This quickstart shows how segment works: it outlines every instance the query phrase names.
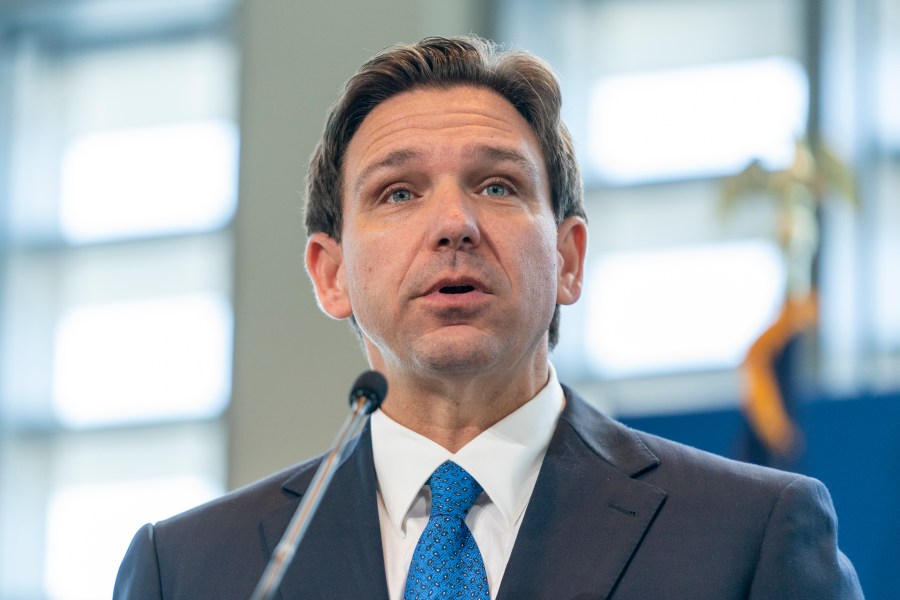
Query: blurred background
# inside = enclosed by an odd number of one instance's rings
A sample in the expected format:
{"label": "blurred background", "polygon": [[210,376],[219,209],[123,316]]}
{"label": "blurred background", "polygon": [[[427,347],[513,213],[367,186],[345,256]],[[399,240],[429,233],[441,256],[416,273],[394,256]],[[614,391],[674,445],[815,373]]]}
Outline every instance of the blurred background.
{"label": "blurred background", "polygon": [[476,33],[542,55],[561,76],[566,115],[583,168],[591,233],[585,296],[563,312],[562,342],[552,357],[561,377],[602,409],[634,426],[737,458],[778,465],[818,477],[830,487],[840,517],[840,544],[856,565],[868,598],[895,598],[893,573],[900,556],[900,181],[900,1],[891,0],[413,0],[301,2],[288,0],[4,0],[0,2],[0,599],[109,598],[118,564],[135,530],[325,450],[345,415],[348,386],[365,364],[350,327],[320,314],[303,269],[302,203],[306,163],[341,84],[375,50],[430,35]]}

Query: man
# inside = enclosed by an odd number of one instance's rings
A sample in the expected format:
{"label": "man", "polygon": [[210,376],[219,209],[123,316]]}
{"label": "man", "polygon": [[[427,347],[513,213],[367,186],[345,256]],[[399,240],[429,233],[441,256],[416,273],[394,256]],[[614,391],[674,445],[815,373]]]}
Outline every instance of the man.
{"label": "man", "polygon": [[[580,296],[587,239],[580,182],[569,136],[559,118],[560,98],[557,81],[543,62],[526,53],[502,53],[480,38],[431,39],[387,50],[368,61],[348,83],[331,113],[309,169],[307,267],[322,309],[333,318],[353,320],[370,362],[388,378],[390,393],[341,466],[281,586],[282,598],[498,598],[502,599],[799,598],[862,598],[854,570],[837,548],[834,512],[826,488],[812,479],[726,460],[631,430],[599,414],[558,382],[547,357],[558,336],[558,305],[574,303]],[[244,598],[250,594],[319,464],[316,459],[138,532],[120,569],[115,598]]]}

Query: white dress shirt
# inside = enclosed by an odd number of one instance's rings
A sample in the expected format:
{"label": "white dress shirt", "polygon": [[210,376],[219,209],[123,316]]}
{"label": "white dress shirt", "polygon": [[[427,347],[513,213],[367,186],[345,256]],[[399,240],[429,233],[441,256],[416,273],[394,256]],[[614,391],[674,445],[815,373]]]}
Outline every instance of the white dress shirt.
{"label": "white dress shirt", "polygon": [[374,462],[378,484],[378,505],[388,589],[390,600],[402,600],[409,566],[416,544],[427,523],[430,509],[430,490],[425,484],[433,471],[445,461],[452,460],[471,474],[484,490],[468,514],[466,521],[483,557],[492,599],[496,596],[542,462],[564,403],[564,394],[551,364],[548,383],[534,398],[475,438],[454,454],[427,438],[399,424],[378,410],[370,417]]}

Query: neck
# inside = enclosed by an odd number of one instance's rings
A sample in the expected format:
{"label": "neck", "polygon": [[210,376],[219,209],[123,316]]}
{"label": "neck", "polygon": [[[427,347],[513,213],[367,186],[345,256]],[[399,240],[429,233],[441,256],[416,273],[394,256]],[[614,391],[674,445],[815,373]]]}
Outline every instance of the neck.
{"label": "neck", "polygon": [[388,399],[380,409],[392,419],[437,443],[451,452],[456,452],[481,433],[516,410],[535,396],[547,383],[549,376],[547,359],[545,355],[542,360],[526,369],[512,369],[507,373],[458,377],[415,377],[405,373],[394,372],[382,365],[372,365],[384,372],[388,378],[390,393]]}

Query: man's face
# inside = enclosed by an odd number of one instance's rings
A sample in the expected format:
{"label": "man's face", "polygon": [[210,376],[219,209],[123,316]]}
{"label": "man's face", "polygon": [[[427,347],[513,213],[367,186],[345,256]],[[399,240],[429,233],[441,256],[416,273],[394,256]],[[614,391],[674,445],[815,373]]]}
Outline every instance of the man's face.
{"label": "man's face", "polygon": [[584,246],[584,223],[578,218],[569,219],[557,230],[552,211],[547,173],[539,143],[529,125],[507,100],[485,88],[462,86],[446,90],[418,89],[385,100],[366,117],[347,148],[342,167],[343,231],[340,245],[321,233],[311,238],[306,261],[323,308],[337,319],[355,315],[372,365],[383,371],[428,377],[511,371],[546,360],[548,326],[556,303],[570,303],[579,297]]}

